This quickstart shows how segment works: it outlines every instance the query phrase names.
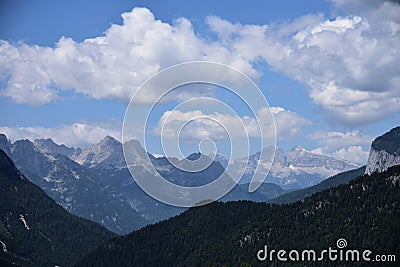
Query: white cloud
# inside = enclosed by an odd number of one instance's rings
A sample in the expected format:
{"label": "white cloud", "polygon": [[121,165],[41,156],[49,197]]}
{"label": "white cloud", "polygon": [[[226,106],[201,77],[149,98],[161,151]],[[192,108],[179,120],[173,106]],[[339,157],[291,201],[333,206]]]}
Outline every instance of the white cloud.
{"label": "white cloud", "polygon": [[211,138],[215,141],[221,141],[229,138],[246,137],[246,130],[249,137],[259,136],[257,128],[257,124],[254,124],[255,121],[247,117],[241,118],[233,115],[216,113],[206,114],[199,110],[185,112],[178,110],[164,112],[159,121],[157,128],[153,130],[157,135],[161,135],[166,138],[174,139],[176,140],[179,136],[183,141],[194,142],[207,138]]}
{"label": "white cloud", "polygon": [[330,154],[333,157],[340,159],[349,160],[347,161],[354,162],[360,164],[366,164],[368,159],[369,153],[370,152],[363,150],[362,146],[351,146],[347,148],[342,148]]}
{"label": "white cloud", "polygon": [[[199,110],[185,112],[177,110],[164,112],[158,123],[158,125],[153,131],[155,134],[162,135],[167,138],[176,139],[181,134],[180,138],[185,141],[194,142],[206,138],[210,138],[216,141],[220,141],[229,138],[237,138],[260,137],[260,132],[259,125],[256,118],[248,116],[239,117],[236,115],[216,113],[206,114]],[[287,140],[299,135],[301,128],[312,123],[312,122],[302,117],[296,113],[285,109],[281,107],[271,107],[270,110],[273,116],[275,122],[277,133],[277,138],[281,140]],[[257,118],[269,118],[267,107],[257,111]],[[273,130],[268,122],[259,122],[265,124],[263,129],[267,129]]]}
{"label": "white cloud", "polygon": [[323,147],[319,147],[311,151],[314,153],[326,155],[339,159],[343,159],[360,164],[365,164],[368,158],[369,152],[366,148],[372,143],[373,138],[363,133],[358,131],[344,132],[323,132],[321,131],[309,136],[309,138],[318,142]]}
{"label": "white cloud", "polygon": [[277,138],[281,140],[290,140],[297,137],[301,134],[301,129],[305,126],[312,124],[313,122],[305,118],[294,112],[289,110],[285,110],[284,108],[280,107],[271,107],[270,109],[275,121],[276,128],[277,132]]}
{"label": "white cloud", "polygon": [[124,24],[111,26],[102,36],[77,42],[69,38],[61,38],[54,48],[0,42],[0,77],[7,85],[0,93],[10,97],[17,103],[44,104],[58,99],[57,90],[72,90],[89,95],[94,98],[115,98],[127,101],[136,88],[147,78],[161,69],[177,63],[193,60],[213,60],[234,66],[252,77],[256,77],[260,74],[256,67],[260,61],[266,62],[272,70],[279,72],[308,86],[310,100],[321,107],[327,119],[331,122],[352,127],[377,121],[400,109],[400,69],[397,64],[400,60],[400,6],[392,1],[331,0],[341,12],[335,19],[327,19],[322,15],[307,15],[287,22],[264,25],[246,25],[230,22],[214,16],[208,17],[206,23],[217,38],[213,41],[196,33],[188,19],[181,18],[170,24],[155,19],[152,13],[143,7],[122,14]]}
{"label": "white cloud", "polygon": [[44,139],[51,138],[56,143],[76,147],[84,147],[98,142],[108,135],[109,135],[119,140],[121,136],[120,131],[102,126],[98,125],[92,125],[84,123],[75,123],[71,125],[65,125],[53,128],[37,127],[0,127],[0,133],[4,133],[13,142],[22,139],[28,139],[32,141],[36,139]]}
{"label": "white cloud", "polygon": [[315,140],[319,143],[324,146],[326,151],[330,152],[334,151],[340,148],[352,146],[363,145],[368,145],[372,143],[373,138],[359,131],[343,132],[334,131],[326,132],[321,131],[309,136],[310,139]]}
{"label": "white cloud", "polygon": [[0,41],[0,79],[6,80],[6,87],[0,93],[10,97],[17,103],[26,103],[34,105],[42,105],[58,99],[56,88],[63,90],[73,90],[77,92],[86,94],[96,99],[109,98],[115,98],[128,102],[130,97],[142,82],[161,69],[177,63],[195,60],[213,60],[234,66],[250,75],[257,75],[245,55],[232,53],[229,49],[222,46],[217,42],[210,42],[196,35],[190,22],[184,18],[177,19],[172,25],[156,20],[151,12],[145,8],[135,8],[130,12],[122,13],[123,25],[112,25],[103,36],[87,39],[82,42],[76,42],[70,38],[62,37],[56,44],[54,48],[50,47],[31,46],[24,44],[11,44],[6,41]]}
{"label": "white cloud", "polygon": [[330,156],[331,157],[342,160],[346,160],[360,165],[365,165],[367,162],[369,154],[369,152],[365,150],[360,146],[350,146],[346,148],[342,148],[332,152],[328,152],[323,148],[317,148],[311,151],[312,153]]}
{"label": "white cloud", "polygon": [[[271,68],[303,83],[308,86],[310,99],[316,104],[320,106],[329,121],[352,127],[377,121],[400,109],[400,91],[398,86],[400,79],[400,70],[397,65],[400,60],[399,44],[400,40],[400,5],[384,2],[373,1],[374,8],[369,7],[359,13],[352,13],[329,20],[320,15],[310,15],[298,18],[291,22],[272,24],[261,27],[247,28],[243,25],[230,23],[223,20],[212,23],[223,26],[212,28],[218,32],[222,43],[231,45],[232,49],[239,47],[246,42],[246,32],[255,37],[253,45],[249,44],[248,48],[253,54],[247,58],[264,60]],[[358,8],[350,8],[346,12],[357,12]],[[334,1],[340,4],[344,1]]]}

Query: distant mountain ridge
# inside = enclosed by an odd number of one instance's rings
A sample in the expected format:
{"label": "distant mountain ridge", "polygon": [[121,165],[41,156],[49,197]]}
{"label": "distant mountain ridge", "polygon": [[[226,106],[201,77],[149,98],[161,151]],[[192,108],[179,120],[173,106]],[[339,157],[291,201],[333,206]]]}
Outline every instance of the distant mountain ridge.
{"label": "distant mountain ridge", "polygon": [[33,142],[35,146],[39,148],[43,151],[49,153],[54,153],[63,155],[71,158],[72,157],[77,154],[81,154],[82,150],[81,148],[76,148],[68,147],[63,144],[60,145],[55,143],[53,140],[48,138],[49,139],[37,139]]}
{"label": "distant mountain ridge", "polygon": [[[71,213],[97,222],[117,233],[126,234],[145,225],[159,221],[181,213],[185,209],[170,206],[160,202],[147,195],[135,182],[126,166],[123,155],[122,144],[113,138],[108,136],[98,143],[84,149],[72,148],[55,144],[51,139],[30,141],[26,140],[19,140],[11,144],[5,135],[0,135],[0,148],[9,151],[9,155],[29,180],[38,185],[53,199]],[[196,186],[210,182],[225,171],[219,162],[214,162],[206,169],[198,173],[188,173],[172,166],[169,160],[179,165],[179,159],[168,159],[164,157],[154,157],[146,152],[137,140],[133,140],[128,142],[131,151],[135,156],[134,164],[136,172],[152,175],[149,171],[143,158],[149,156],[152,163],[160,174],[173,183],[188,186]],[[278,186],[267,182],[258,192],[249,193],[246,186],[238,186],[223,198],[222,201],[245,199],[256,201],[264,201],[287,192]],[[188,157],[193,159],[199,155],[193,154]]]}
{"label": "distant mountain ridge", "polygon": [[[315,185],[329,177],[348,170],[355,169],[361,167],[356,164],[343,160],[334,159],[334,158],[323,155],[313,153],[300,146],[295,146],[293,149],[286,151],[280,148],[276,148],[274,160],[270,171],[265,181],[266,182],[274,183],[286,189],[304,188]],[[245,172],[240,183],[249,183],[256,169],[260,157],[260,153],[256,153],[248,158],[238,159],[229,162],[221,155],[217,155],[216,159],[226,166],[229,164],[233,170],[227,173],[229,174],[240,173],[242,169],[240,168],[235,168],[235,166],[244,166],[244,162],[248,159],[248,164],[245,170]],[[267,166],[264,166],[261,162],[260,167],[266,171]],[[266,148],[265,153],[271,153],[271,148]]]}
{"label": "distant mountain ridge", "polygon": [[[310,152],[300,146],[296,146],[292,150],[286,151],[280,148],[276,148],[274,162],[266,181],[270,183],[274,183],[286,189],[305,188],[316,184],[329,177],[341,172],[361,167],[356,164],[344,160],[340,160]],[[101,170],[112,169],[126,169],[126,163],[123,153],[122,144],[111,136],[106,136],[103,140],[84,149],[78,148],[70,148],[63,145],[56,144],[50,139],[40,139],[33,142],[35,146],[46,153],[59,154],[66,156],[84,167],[91,169]],[[240,183],[244,184],[250,182],[258,162],[261,153],[257,153],[246,159],[235,159],[230,161],[224,156],[219,154],[214,157],[225,169],[229,163],[231,171],[227,174],[232,175],[236,172],[240,172],[244,162],[248,159],[248,164]],[[176,161],[178,159],[167,159],[164,157],[156,157],[146,152],[138,141],[134,140],[131,141],[138,159],[149,156],[154,166],[158,166],[159,170],[165,174],[165,168],[161,167],[169,165],[168,160]],[[4,135],[0,139],[0,147],[3,147],[6,153],[11,144],[6,145],[7,139]],[[136,164],[141,165],[145,162],[139,160]]]}

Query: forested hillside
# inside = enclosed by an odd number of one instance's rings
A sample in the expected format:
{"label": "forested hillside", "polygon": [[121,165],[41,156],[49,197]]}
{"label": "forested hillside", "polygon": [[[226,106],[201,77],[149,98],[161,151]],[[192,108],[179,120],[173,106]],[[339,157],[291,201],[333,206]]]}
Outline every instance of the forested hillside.
{"label": "forested hillside", "polygon": [[[76,266],[240,266],[245,263],[254,266],[264,266],[272,262],[260,262],[255,254],[266,245],[277,250],[282,249],[312,249],[320,251],[329,247],[336,247],[336,241],[341,238],[346,239],[349,248],[362,250],[369,249],[374,254],[396,254],[396,258],[400,259],[400,246],[398,236],[400,229],[400,166],[396,166],[383,173],[377,173],[371,176],[364,175],[347,184],[328,189],[305,199],[304,201],[281,205],[256,203],[244,201],[212,204],[191,209],[178,216],[157,224],[146,227],[129,235],[112,239],[82,259]],[[324,261],[313,264],[307,262],[306,266],[327,266],[331,265],[338,266],[337,262]],[[280,264],[275,258],[271,265]],[[304,267],[304,262],[297,264]]]}
{"label": "forested hillside", "polygon": [[0,266],[26,265],[31,266],[53,266],[58,265],[63,266],[72,264],[80,257],[103,242],[115,235],[96,223],[71,215],[49,197],[37,186],[28,181],[15,167],[13,163],[1,149],[0,151],[0,247]]}

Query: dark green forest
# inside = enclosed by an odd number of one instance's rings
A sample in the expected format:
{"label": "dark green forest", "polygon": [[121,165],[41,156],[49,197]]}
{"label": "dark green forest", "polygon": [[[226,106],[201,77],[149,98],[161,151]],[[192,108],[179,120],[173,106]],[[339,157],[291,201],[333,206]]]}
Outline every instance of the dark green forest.
{"label": "dark green forest", "polygon": [[[39,266],[62,266],[71,265],[78,259],[88,252],[115,235],[96,223],[71,215],[49,197],[37,186],[33,184],[17,170],[12,162],[1,149],[0,151],[0,239],[6,246],[6,253],[0,245],[0,266],[16,266],[20,265]],[[27,226],[22,221],[21,216],[23,216]]]}
{"label": "dark green forest", "polygon": [[333,176],[313,186],[302,189],[297,190],[284,194],[272,199],[267,201],[269,203],[282,204],[286,204],[294,202],[301,200],[318,192],[337,186],[341,184],[347,184],[351,181],[360,176],[364,174],[366,166],[364,166],[357,169],[352,170],[340,173]]}
{"label": "dark green forest", "polygon": [[[371,250],[374,254],[396,254],[396,259],[400,260],[400,247],[398,235],[400,231],[400,166],[396,166],[383,173],[377,173],[370,176],[364,175],[347,184],[340,185],[315,194],[301,201],[281,205],[243,201],[223,203],[217,202],[204,206],[192,208],[180,215],[157,224],[148,226],[123,237],[113,238],[81,259],[75,266],[280,266],[281,262],[275,260],[271,262],[260,262],[255,254],[266,245],[275,249],[295,250],[310,249],[320,251],[329,247],[336,247],[336,241],[340,238],[347,239],[348,249]],[[338,262],[325,261],[321,262],[286,262],[291,266],[365,266],[367,262]],[[393,263],[379,264],[375,266],[397,266]]]}

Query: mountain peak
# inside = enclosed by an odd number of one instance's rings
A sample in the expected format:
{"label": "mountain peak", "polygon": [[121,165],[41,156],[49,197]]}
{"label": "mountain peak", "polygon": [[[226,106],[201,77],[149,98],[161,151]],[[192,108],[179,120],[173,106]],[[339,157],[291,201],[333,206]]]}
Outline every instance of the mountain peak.
{"label": "mountain peak", "polygon": [[8,141],[7,136],[5,134],[1,133],[0,134],[0,139],[1,141],[5,140]]}
{"label": "mountain peak", "polygon": [[35,149],[35,145],[28,139],[20,139],[22,140],[18,140],[13,143],[13,148],[18,147],[22,147]]}
{"label": "mountain peak", "polygon": [[82,151],[81,150],[80,148],[75,148],[65,146],[67,145],[62,144],[60,145],[56,143],[55,143],[52,139],[49,138],[45,139],[37,139],[33,142],[35,146],[41,150],[46,153],[51,153],[63,155],[71,158],[74,154],[78,154]]}
{"label": "mountain peak", "polygon": [[53,144],[57,144],[50,138],[46,138],[48,139],[36,139],[35,138],[34,143],[42,143]]}
{"label": "mountain peak", "polygon": [[107,135],[104,139],[100,141],[100,144],[120,144],[120,142],[113,137],[109,135]]}
{"label": "mountain peak", "polygon": [[125,168],[126,164],[124,158],[122,144],[117,140],[109,135],[108,134],[105,138],[98,143],[85,148],[82,152],[77,155],[73,156],[74,160],[81,165],[91,168],[98,167],[96,168],[102,169],[121,168]]}

